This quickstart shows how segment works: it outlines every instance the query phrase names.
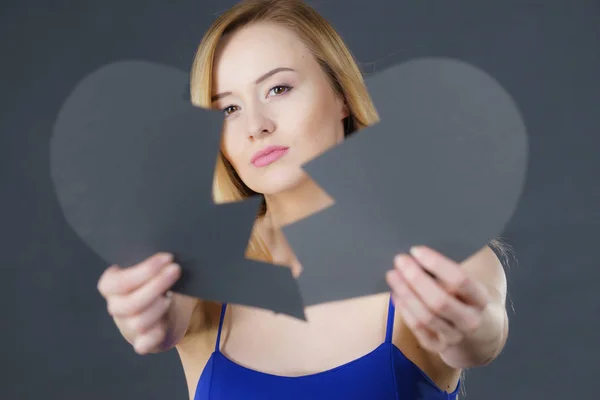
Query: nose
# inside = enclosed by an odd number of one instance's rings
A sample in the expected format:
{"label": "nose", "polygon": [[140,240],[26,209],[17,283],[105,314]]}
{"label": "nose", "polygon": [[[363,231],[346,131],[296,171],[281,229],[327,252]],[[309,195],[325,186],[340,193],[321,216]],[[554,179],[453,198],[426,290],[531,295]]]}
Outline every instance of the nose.
{"label": "nose", "polygon": [[266,135],[270,135],[274,130],[275,125],[273,120],[266,115],[265,115],[264,111],[259,108],[255,108],[251,113],[247,113],[248,118],[247,122],[248,126],[248,135],[250,140],[260,139]]}

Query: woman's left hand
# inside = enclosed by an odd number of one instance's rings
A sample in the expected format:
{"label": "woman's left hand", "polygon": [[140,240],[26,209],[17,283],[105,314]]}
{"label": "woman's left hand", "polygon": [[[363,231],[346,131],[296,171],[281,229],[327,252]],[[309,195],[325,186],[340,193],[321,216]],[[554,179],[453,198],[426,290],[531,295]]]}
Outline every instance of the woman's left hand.
{"label": "woman's left hand", "polygon": [[388,272],[386,278],[392,292],[392,298],[397,309],[401,314],[402,318],[424,348],[432,352],[441,353],[450,347],[458,344],[465,338],[476,331],[481,325],[484,311],[491,300],[486,287],[468,276],[458,263],[427,247],[411,248],[411,255],[405,254],[396,257],[394,269]]}

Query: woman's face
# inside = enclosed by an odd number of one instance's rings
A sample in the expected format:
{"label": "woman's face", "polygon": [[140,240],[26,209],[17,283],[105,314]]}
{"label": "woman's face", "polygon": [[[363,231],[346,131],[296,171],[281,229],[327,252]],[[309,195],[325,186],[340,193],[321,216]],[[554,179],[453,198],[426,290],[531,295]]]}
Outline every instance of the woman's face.
{"label": "woman's face", "polygon": [[266,24],[254,24],[224,37],[215,54],[213,100],[212,107],[223,111],[225,119],[222,143],[222,151],[245,184],[257,193],[274,194],[294,188],[308,178],[300,166],[344,139],[343,119],[349,115],[343,99],[335,94],[319,64],[303,43],[292,31],[276,25]]}

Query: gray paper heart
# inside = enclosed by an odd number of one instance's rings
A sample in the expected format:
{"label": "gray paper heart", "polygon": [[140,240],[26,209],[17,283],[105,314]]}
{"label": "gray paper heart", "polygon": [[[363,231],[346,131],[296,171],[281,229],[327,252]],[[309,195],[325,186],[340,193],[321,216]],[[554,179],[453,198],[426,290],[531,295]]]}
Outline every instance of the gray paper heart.
{"label": "gray paper heart", "polygon": [[303,318],[303,306],[386,291],[384,277],[396,253],[405,251],[413,244],[427,244],[458,261],[467,257],[500,232],[514,210],[524,183],[527,150],[525,129],[514,103],[500,85],[482,71],[457,61],[432,59],[409,62],[382,72],[366,81],[382,122],[365,129],[304,167],[336,200],[335,206],[283,229],[305,269],[297,283],[287,269],[244,259],[243,255],[258,205],[258,199],[216,207],[210,195],[222,120],[221,114],[193,107],[183,96],[189,77],[178,69],[141,62],[122,62],[103,67],[84,79],[64,104],[56,124],[51,148],[52,174],[60,204],[70,225],[81,238],[108,262],[129,266],[157,251],[174,251],[187,274],[174,289],[204,299],[256,306]]}
{"label": "gray paper heart", "polygon": [[110,64],[93,72],[80,82],[63,105],[55,125],[51,145],[51,171],[57,196],[67,221],[83,241],[108,262],[128,267],[159,251],[173,252],[185,273],[173,290],[208,300],[231,302],[260,307],[304,319],[303,306],[296,282],[289,269],[245,259],[244,255],[253,223],[259,207],[259,198],[253,198],[243,202],[216,206],[211,197],[213,177],[219,145],[223,116],[220,112],[193,107],[185,94],[189,85],[189,75],[174,68],[140,61],[129,61]]}
{"label": "gray paper heart", "polygon": [[421,59],[394,66],[367,79],[368,89],[380,116],[381,122],[357,133],[335,148],[307,163],[304,168],[335,200],[334,206],[284,228],[285,235],[303,266],[299,282],[304,304],[309,305],[388,291],[384,273],[390,269],[395,255],[409,250],[411,245],[428,245],[458,262],[463,261],[501,233],[514,212],[523,188],[526,174],[527,144],[525,125],[512,98],[494,79],[481,70],[462,62],[446,59]]}

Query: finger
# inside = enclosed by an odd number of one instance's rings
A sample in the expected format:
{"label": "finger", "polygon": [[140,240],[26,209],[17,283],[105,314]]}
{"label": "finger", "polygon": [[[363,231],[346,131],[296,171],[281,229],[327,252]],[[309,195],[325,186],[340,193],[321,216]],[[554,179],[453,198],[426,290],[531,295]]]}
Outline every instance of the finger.
{"label": "finger", "polygon": [[134,348],[135,352],[141,355],[147,354],[151,352],[156,349],[160,348],[164,342],[166,338],[166,329],[163,323],[159,323],[154,326],[149,330],[145,333],[136,338],[134,342]]}
{"label": "finger", "polygon": [[169,309],[172,303],[172,296],[162,296],[155,300],[149,307],[139,314],[131,318],[131,319],[128,323],[130,329],[138,335],[145,333],[164,317],[165,314]]}
{"label": "finger", "polygon": [[181,270],[179,265],[173,263],[164,268],[162,271],[143,286],[133,292],[123,296],[112,296],[107,299],[107,305],[109,314],[115,317],[119,317],[132,316],[140,313],[146,309],[158,298],[164,295],[173,285],[179,279]]}
{"label": "finger", "polygon": [[105,297],[109,295],[110,285],[110,280],[115,280],[118,275],[120,268],[116,265],[112,265],[104,271],[98,281],[97,288],[101,295]]}
{"label": "finger", "polygon": [[489,297],[485,289],[475,281],[469,278],[459,264],[428,247],[422,246],[411,247],[410,252],[424,269],[435,275],[442,285],[451,293],[466,299],[470,303],[480,308],[484,308],[489,301]]}
{"label": "finger", "polygon": [[403,305],[414,317],[418,326],[424,327],[433,332],[445,338],[445,342],[450,343],[456,343],[464,336],[447,321],[430,311],[426,304],[419,298],[404,280],[400,272],[393,270],[390,276],[390,286],[393,287],[394,293],[399,298]]}
{"label": "finger", "polygon": [[416,262],[412,257],[403,255],[396,258],[396,267],[401,273],[408,287],[410,287],[414,293],[427,307],[432,313],[444,319],[449,322],[460,331],[464,333],[470,332],[478,326],[480,319],[479,312],[476,308],[461,302],[449,293],[424,271]]}
{"label": "finger", "polygon": [[114,266],[106,270],[100,279],[98,285],[98,289],[102,295],[106,297],[114,294],[123,295],[132,292],[154,277],[161,269],[172,261],[174,255],[166,253],[159,253],[138,264],[135,266],[122,269]]}
{"label": "finger", "polygon": [[445,349],[445,345],[436,334],[432,332],[425,327],[421,326],[416,318],[404,303],[402,299],[396,295],[392,295],[397,308],[396,309],[400,312],[402,319],[421,345],[426,349],[432,352],[440,352]]}

